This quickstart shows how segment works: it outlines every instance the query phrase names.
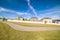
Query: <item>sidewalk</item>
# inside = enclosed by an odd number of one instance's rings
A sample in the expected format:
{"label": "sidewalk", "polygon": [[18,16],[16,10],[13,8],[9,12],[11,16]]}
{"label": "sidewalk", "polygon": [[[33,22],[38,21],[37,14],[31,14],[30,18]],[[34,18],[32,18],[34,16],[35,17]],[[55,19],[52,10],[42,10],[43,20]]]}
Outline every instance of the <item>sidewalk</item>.
{"label": "sidewalk", "polygon": [[13,28],[13,29],[23,31],[45,31],[56,30],[60,30],[60,27],[26,27],[15,24],[7,22],[4,22],[7,24]]}

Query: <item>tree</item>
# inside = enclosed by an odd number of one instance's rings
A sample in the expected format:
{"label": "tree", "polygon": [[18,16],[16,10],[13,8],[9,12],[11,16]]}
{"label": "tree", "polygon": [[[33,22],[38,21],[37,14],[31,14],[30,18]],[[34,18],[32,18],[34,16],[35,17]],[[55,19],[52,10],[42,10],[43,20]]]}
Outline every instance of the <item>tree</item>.
{"label": "tree", "polygon": [[2,21],[7,21],[7,19],[6,18],[2,18]]}
{"label": "tree", "polygon": [[47,22],[48,21],[45,21],[45,25]]}

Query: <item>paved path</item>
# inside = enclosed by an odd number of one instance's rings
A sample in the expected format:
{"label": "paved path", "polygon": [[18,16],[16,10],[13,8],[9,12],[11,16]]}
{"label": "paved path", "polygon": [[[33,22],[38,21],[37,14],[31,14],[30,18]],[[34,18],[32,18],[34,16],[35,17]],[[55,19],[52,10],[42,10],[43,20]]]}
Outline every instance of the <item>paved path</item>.
{"label": "paved path", "polygon": [[60,27],[26,27],[15,24],[7,22],[5,23],[7,24],[13,28],[13,29],[23,31],[45,31],[56,30],[60,30]]}

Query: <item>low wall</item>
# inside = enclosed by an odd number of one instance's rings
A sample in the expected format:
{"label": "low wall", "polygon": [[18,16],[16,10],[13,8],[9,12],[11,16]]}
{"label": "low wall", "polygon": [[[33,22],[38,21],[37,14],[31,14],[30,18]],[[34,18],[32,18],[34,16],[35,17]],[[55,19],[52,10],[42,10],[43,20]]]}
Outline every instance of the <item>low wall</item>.
{"label": "low wall", "polygon": [[30,21],[26,21],[14,20],[8,20],[6,21],[17,22],[22,22],[33,23],[41,23],[44,24],[41,22],[36,22]]}
{"label": "low wall", "polygon": [[[15,22],[22,22],[31,23],[35,23],[46,24],[42,22],[38,22],[30,21],[26,21],[14,20],[8,20],[6,21]],[[60,22],[59,24],[55,23],[46,23],[49,24],[60,25]]]}

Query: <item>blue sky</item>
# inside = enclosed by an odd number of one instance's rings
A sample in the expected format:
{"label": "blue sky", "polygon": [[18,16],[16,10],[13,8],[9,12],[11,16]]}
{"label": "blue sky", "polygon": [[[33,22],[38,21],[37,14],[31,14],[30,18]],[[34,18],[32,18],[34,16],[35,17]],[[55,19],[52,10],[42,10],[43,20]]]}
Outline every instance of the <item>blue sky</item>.
{"label": "blue sky", "polygon": [[53,18],[56,19],[60,19],[60,0],[0,0],[0,17],[11,18],[15,18],[17,16],[21,16],[25,18],[36,17],[40,18],[47,17]]}

